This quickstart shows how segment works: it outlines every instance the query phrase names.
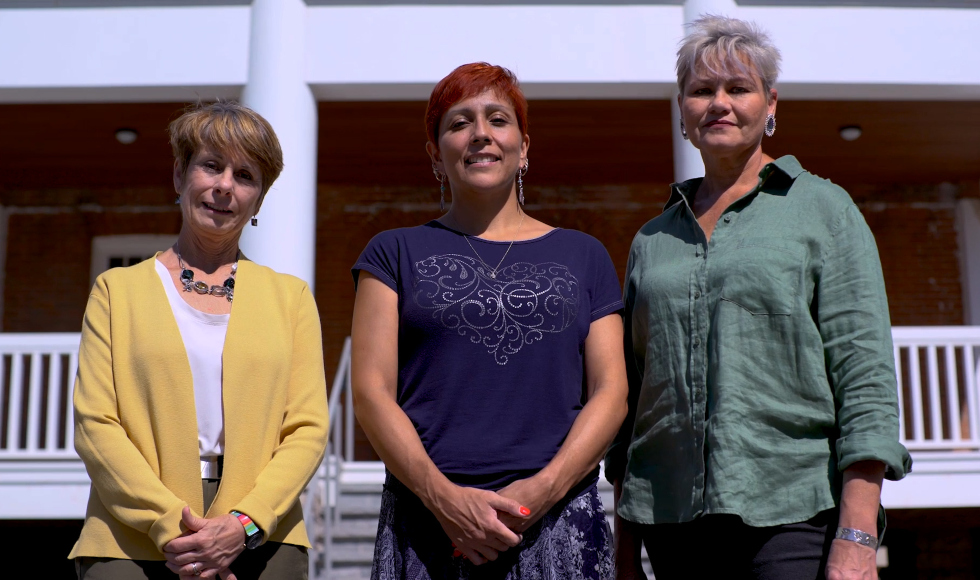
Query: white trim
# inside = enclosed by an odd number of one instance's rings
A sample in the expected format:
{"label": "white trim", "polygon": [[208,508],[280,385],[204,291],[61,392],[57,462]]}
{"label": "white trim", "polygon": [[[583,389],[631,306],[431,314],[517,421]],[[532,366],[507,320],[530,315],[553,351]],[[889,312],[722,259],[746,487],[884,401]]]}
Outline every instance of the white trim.
{"label": "white trim", "polygon": [[115,255],[136,256],[150,256],[171,246],[176,242],[177,236],[166,234],[139,234],[131,235],[95,236],[92,240],[92,245],[90,273],[90,284],[94,284],[96,278],[107,269],[106,265],[110,257]]}

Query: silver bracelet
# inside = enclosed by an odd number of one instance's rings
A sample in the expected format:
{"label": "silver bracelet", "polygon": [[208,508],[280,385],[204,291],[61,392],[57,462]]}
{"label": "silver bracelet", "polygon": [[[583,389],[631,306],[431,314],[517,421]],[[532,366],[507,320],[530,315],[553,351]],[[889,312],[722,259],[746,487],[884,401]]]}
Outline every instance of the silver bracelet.
{"label": "silver bracelet", "polygon": [[878,538],[872,535],[857,529],[838,527],[835,536],[836,539],[840,539],[857,543],[861,545],[866,546],[874,550],[877,550],[878,544]]}

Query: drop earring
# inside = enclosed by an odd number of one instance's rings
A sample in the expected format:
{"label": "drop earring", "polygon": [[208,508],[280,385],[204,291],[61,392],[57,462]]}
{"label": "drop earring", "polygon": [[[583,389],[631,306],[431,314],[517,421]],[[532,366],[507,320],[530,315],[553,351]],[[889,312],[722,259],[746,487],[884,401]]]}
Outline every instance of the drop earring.
{"label": "drop earring", "polygon": [[443,212],[445,211],[445,175],[438,170],[434,164],[432,166],[432,170],[435,177],[440,183],[440,211]]}
{"label": "drop earring", "polygon": [[680,128],[682,136],[684,140],[689,140],[689,137],[684,123],[682,119],[680,122]]}
{"label": "drop earring", "polygon": [[776,128],[776,123],[775,118],[773,114],[769,114],[766,118],[765,131],[765,136],[769,137],[773,136]]}
{"label": "drop earring", "polygon": [[181,201],[181,197],[180,194],[177,194],[174,203],[176,205],[180,205]]}
{"label": "drop earring", "polygon": [[518,186],[518,200],[520,205],[523,206],[525,202],[523,187],[523,182],[522,177],[527,173],[529,165],[529,159],[525,159],[524,165],[520,168],[517,176]]}
{"label": "drop earring", "polygon": [[256,227],[258,224],[258,220],[256,216],[253,216],[251,219],[251,226]]}

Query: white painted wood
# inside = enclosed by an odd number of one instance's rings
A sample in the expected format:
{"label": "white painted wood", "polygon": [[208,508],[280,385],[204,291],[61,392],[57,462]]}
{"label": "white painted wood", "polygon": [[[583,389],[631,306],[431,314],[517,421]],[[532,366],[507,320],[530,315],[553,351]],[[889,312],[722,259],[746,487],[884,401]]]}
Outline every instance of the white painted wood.
{"label": "white painted wood", "polygon": [[[482,6],[442,4],[350,4],[304,7],[305,18],[289,22],[284,44],[302,43],[293,63],[303,68],[302,77],[321,99],[387,99],[398,94],[424,100],[430,86],[459,64],[483,59],[513,68],[535,98],[669,98],[674,85],[673,62],[686,7],[669,4],[521,4]],[[0,9],[0,102],[156,101],[209,99],[236,95],[249,80],[251,61],[256,57],[253,12],[264,0],[249,6],[180,6],[17,9]],[[980,97],[980,51],[976,51],[975,32],[980,29],[980,10],[972,8],[929,8],[849,6],[736,6],[733,15],[756,21],[769,30],[784,59],[779,95],[785,99],[968,100]],[[216,39],[206,43],[211,66],[192,66],[203,50],[200,39]],[[689,0],[691,12],[699,5],[722,6],[721,0]]]}
{"label": "white painted wood", "polygon": [[59,418],[61,410],[67,402],[62,399],[61,388],[62,355],[58,353],[51,353],[48,362],[48,375],[49,379],[46,386],[47,394],[45,447],[52,450],[58,449]]}
{"label": "white painted wood", "polygon": [[10,359],[10,380],[8,386],[8,398],[9,402],[7,418],[8,429],[5,452],[9,454],[20,453],[21,411],[23,402],[22,397],[23,390],[22,357],[20,352],[12,352]]}
{"label": "white painted wood", "polygon": [[924,408],[922,394],[921,376],[919,360],[919,349],[914,346],[907,348],[909,360],[909,376],[912,399],[912,405],[909,411],[913,417],[913,435],[908,442],[911,444],[925,442],[924,416],[923,418]]}
{"label": "white painted wood", "polygon": [[930,439],[937,442],[943,440],[942,405],[938,370],[937,353],[937,346],[931,345],[926,348],[928,383],[927,388],[929,395],[930,407],[929,411],[930,417]]}
{"label": "white painted wood", "polygon": [[42,417],[40,412],[41,398],[42,357],[40,352],[34,351],[24,355],[30,357],[30,369],[28,377],[28,399],[26,403],[27,412],[26,416],[27,424],[25,447],[28,453],[35,453],[39,451],[39,441],[41,422]]}
{"label": "white painted wood", "polygon": [[900,438],[904,440],[909,438],[909,434],[906,429],[905,412],[906,401],[904,391],[904,378],[902,372],[902,367],[901,363],[900,350],[897,346],[894,349],[894,363],[896,372],[897,380],[898,413]]}
{"label": "white painted wood", "polygon": [[165,250],[174,244],[177,239],[177,235],[157,234],[138,234],[130,235],[95,236],[92,240],[90,275],[90,284],[94,284],[97,277],[108,269],[109,260],[113,257],[137,257],[147,258],[159,251]]}
{"label": "white painted wood", "polygon": [[948,343],[944,345],[947,397],[947,421],[950,426],[951,440],[959,440],[963,438],[959,396],[959,379],[955,357],[956,353],[955,347],[952,343]]}
{"label": "white painted wood", "polygon": [[[303,0],[254,0],[252,9],[248,81],[242,96],[243,102],[264,116],[275,129],[283,151],[285,168],[269,192],[258,215],[258,227],[246,226],[242,239],[242,250],[253,261],[301,278],[313,289],[315,279],[317,148],[317,105],[305,77],[306,51],[308,10]],[[341,51],[318,56],[344,60],[349,51]]]}

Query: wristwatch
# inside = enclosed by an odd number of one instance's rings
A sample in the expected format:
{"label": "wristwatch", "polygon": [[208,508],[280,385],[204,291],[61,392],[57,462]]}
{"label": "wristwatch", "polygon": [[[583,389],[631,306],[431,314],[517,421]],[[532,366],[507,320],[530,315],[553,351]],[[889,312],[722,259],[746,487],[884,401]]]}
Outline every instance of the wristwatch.
{"label": "wristwatch", "polygon": [[878,538],[860,530],[850,528],[838,527],[834,538],[854,542],[877,551],[878,543]]}
{"label": "wristwatch", "polygon": [[263,537],[263,533],[251,519],[250,517],[245,514],[236,511],[232,511],[231,514],[237,517],[244,527],[246,536],[245,543],[245,548],[251,550],[256,548],[262,544]]}

